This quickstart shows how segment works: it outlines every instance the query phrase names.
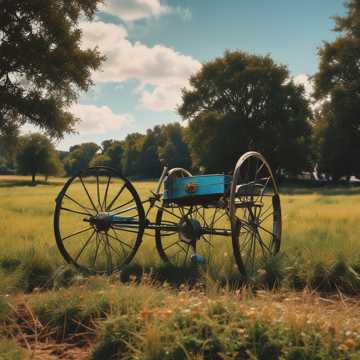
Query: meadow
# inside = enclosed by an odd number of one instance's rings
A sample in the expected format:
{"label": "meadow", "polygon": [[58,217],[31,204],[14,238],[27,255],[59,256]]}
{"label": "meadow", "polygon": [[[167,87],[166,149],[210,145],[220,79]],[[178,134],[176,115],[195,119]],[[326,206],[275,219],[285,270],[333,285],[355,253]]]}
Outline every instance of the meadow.
{"label": "meadow", "polygon": [[[56,197],[65,179],[49,179],[49,183],[30,186],[26,177],[1,177],[0,182],[0,338],[0,359],[19,359],[32,353],[41,358],[56,358],[57,352],[66,358],[86,358],[103,359],[112,357],[135,359],[191,359],[195,358],[220,359],[241,358],[256,359],[358,359],[360,325],[356,313],[360,313],[354,297],[360,293],[360,189],[356,187],[316,188],[282,187],[283,234],[281,252],[276,258],[263,264],[254,278],[252,286],[245,288],[232,257],[231,240],[217,242],[211,264],[203,268],[170,268],[162,263],[157,253],[153,237],[147,234],[131,264],[119,276],[105,277],[84,276],[65,264],[56,246],[53,231],[53,215]],[[155,181],[133,183],[141,198],[145,199],[155,187]],[[22,347],[16,348],[14,341]]]}

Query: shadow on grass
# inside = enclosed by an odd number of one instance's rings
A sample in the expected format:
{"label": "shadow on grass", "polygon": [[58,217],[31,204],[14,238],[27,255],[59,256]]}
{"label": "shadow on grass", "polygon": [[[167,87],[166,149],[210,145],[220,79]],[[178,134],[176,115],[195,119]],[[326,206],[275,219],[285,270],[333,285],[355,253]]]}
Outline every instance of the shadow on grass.
{"label": "shadow on grass", "polygon": [[312,194],[323,195],[360,195],[360,182],[349,183],[344,181],[333,183],[323,183],[314,181],[306,180],[298,180],[292,181],[284,180],[286,181],[281,181],[279,185],[280,189],[280,193],[286,195],[308,195]]}
{"label": "shadow on grass", "polygon": [[15,180],[1,179],[1,176],[0,179],[0,188],[4,188],[21,187],[35,187],[38,185],[55,186],[59,187],[61,183],[57,182],[54,182],[50,181],[46,182],[41,180],[35,182],[37,183],[35,184],[31,182],[33,181],[29,180]]}

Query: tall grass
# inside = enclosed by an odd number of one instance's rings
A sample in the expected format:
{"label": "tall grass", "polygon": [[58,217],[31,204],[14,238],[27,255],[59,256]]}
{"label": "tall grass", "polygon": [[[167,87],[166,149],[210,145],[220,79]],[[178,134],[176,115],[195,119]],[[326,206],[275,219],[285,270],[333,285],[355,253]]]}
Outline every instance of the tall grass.
{"label": "tall grass", "polygon": [[[360,249],[359,239],[360,231],[360,193],[355,189],[306,189],[306,193],[299,193],[293,189],[282,195],[283,233],[281,256],[269,262],[263,263],[258,273],[253,280],[261,286],[269,287],[287,284],[292,287],[299,288],[310,286],[324,290],[338,289],[353,292],[359,291]],[[53,231],[53,214],[56,196],[61,188],[63,179],[52,179],[48,185],[25,186],[23,180],[18,178],[12,180],[7,177],[0,187],[0,279],[1,285],[0,292],[11,292],[17,289],[31,291],[36,288],[59,286],[66,283],[75,273],[68,269],[64,272],[64,262],[56,246]],[[241,279],[233,259],[230,238],[221,239],[214,250],[211,265],[206,268],[198,269],[189,267],[177,269],[163,265],[156,251],[154,237],[145,235],[141,246],[131,265],[123,271],[121,277],[125,282],[132,276],[140,276],[144,271],[152,274],[159,279],[177,284],[201,277],[224,284],[237,285]],[[155,182],[135,182],[134,186],[144,200],[155,186]],[[155,212],[149,217],[154,221]]]}
{"label": "tall grass", "polygon": [[[189,290],[185,285],[177,292],[165,285],[155,284],[148,279],[143,279],[141,283],[121,284],[111,278],[85,278],[84,283],[65,289],[35,294],[27,298],[10,299],[12,312],[9,316],[7,332],[20,341],[22,337],[27,339],[29,351],[45,343],[50,347],[56,341],[62,344],[58,349],[59,356],[67,344],[87,348],[87,344],[92,343],[91,359],[147,359],[151,360],[166,359],[267,359],[358,359],[359,350],[358,307],[338,304],[335,308],[329,303],[325,306],[318,298],[305,293],[292,295],[287,293],[274,294],[261,292],[255,297],[244,289],[241,293],[215,288]],[[11,343],[7,340],[0,343],[0,351],[9,352]]]}

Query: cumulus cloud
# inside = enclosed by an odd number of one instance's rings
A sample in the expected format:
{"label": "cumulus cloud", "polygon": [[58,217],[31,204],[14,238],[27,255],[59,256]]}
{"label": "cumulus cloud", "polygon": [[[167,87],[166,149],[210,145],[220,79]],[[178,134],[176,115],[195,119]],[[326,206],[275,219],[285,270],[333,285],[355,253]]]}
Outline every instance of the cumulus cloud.
{"label": "cumulus cloud", "polygon": [[[145,107],[155,111],[173,110],[180,101],[181,89],[187,86],[189,77],[201,68],[201,64],[190,56],[183,55],[171,48],[161,45],[157,45],[149,47],[139,42],[130,42],[127,37],[127,32],[124,27],[98,21],[100,22],[82,23],[83,35],[83,47],[87,48],[90,47],[98,46],[101,52],[106,56],[106,60],[101,70],[94,73],[93,77],[96,82],[123,82],[134,78],[140,82],[137,91],[140,97],[140,103]],[[153,90],[148,90],[147,84],[151,86]]]}
{"label": "cumulus cloud", "polygon": [[130,124],[133,120],[132,116],[128,114],[117,114],[113,113],[111,109],[107,106],[83,105],[79,104],[75,104],[70,108],[70,112],[81,120],[77,125],[76,130],[77,131],[82,134],[102,134],[112,130],[118,130]]}
{"label": "cumulus cloud", "polygon": [[106,0],[105,3],[100,6],[100,11],[107,13],[120,18],[125,21],[135,21],[151,17],[156,17],[171,12],[171,8],[168,6],[163,4],[158,0]]}

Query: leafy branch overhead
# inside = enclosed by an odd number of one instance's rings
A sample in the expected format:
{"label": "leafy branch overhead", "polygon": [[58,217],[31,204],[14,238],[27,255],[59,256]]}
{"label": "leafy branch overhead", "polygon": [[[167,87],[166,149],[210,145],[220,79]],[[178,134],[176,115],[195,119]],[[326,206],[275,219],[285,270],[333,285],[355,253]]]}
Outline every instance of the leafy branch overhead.
{"label": "leafy branch overhead", "polygon": [[77,120],[67,109],[70,104],[77,99],[80,90],[86,91],[92,83],[91,72],[99,67],[104,58],[97,49],[81,49],[81,31],[79,25],[80,19],[84,16],[91,21],[96,11],[100,0],[61,0],[57,1],[39,0],[0,0],[0,8],[0,131],[12,124],[20,125],[26,123],[35,125],[48,132],[51,136],[62,137],[64,133],[72,131]]}

